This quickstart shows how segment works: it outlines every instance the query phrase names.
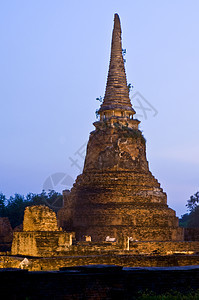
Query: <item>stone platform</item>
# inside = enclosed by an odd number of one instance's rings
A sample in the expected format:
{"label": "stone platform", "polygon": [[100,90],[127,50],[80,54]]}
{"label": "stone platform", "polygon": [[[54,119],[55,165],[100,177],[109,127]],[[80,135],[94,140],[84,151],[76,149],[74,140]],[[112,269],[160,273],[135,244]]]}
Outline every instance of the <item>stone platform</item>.
{"label": "stone platform", "polygon": [[56,231],[28,231],[24,232],[15,232],[14,234],[11,251],[12,255],[17,255],[34,256],[43,257],[50,256],[48,257],[56,256],[60,255],[60,253],[69,249],[72,244],[72,235],[71,233]]}
{"label": "stone platform", "polygon": [[[199,265],[199,255],[139,255],[123,254],[108,253],[104,254],[77,255],[56,257],[26,257],[28,261],[24,267],[31,271],[56,271],[64,267],[74,267],[84,265],[103,264],[114,265],[118,265],[124,267],[160,267],[191,266],[195,266]],[[17,268],[21,269],[24,264],[23,262],[25,258],[24,256],[6,256],[0,256],[0,269],[5,268]]]}

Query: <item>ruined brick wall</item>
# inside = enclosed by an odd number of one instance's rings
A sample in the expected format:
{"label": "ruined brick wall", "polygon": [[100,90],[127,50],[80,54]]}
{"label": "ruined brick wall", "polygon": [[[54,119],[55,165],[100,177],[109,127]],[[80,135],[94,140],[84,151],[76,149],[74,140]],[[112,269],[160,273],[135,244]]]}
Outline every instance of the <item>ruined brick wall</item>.
{"label": "ruined brick wall", "polygon": [[57,220],[55,212],[53,211],[48,207],[43,205],[39,205],[35,206],[32,206],[26,207],[24,214],[23,229],[23,231],[58,231]]}
{"label": "ruined brick wall", "polygon": [[38,256],[38,252],[37,245],[34,232],[14,232],[12,245],[11,252],[12,255],[23,255],[34,256]]}
{"label": "ruined brick wall", "polygon": [[178,242],[172,241],[174,242],[130,242],[130,253],[133,254],[141,254],[150,255],[152,254],[167,255],[179,253],[180,254],[191,254],[198,253],[199,251],[199,242]]}
{"label": "ruined brick wall", "polygon": [[157,254],[160,255],[183,254],[190,254],[199,253],[199,241],[191,242],[188,241],[184,242],[178,242],[174,241],[164,242],[140,242],[130,241],[127,244],[127,237],[123,237],[121,240],[113,242],[89,242],[85,241],[77,242],[70,248],[66,255],[70,255],[75,256],[84,254],[85,255],[96,255],[104,253],[121,253],[119,254],[125,253],[128,255],[136,255],[140,254],[149,255]]}
{"label": "ruined brick wall", "polygon": [[67,230],[72,230],[72,221],[73,215],[72,217],[73,206],[72,199],[71,199],[69,190],[65,190],[61,193],[63,193],[63,200],[64,204],[63,208],[60,209],[57,214],[58,226],[63,228],[67,228]]}
{"label": "ruined brick wall", "polygon": [[[68,268],[59,272],[40,272],[34,273],[27,270],[9,270],[0,273],[1,291],[1,299],[58,299],[60,300],[67,299],[127,299],[188,299],[187,292],[191,299],[198,299],[199,267],[164,268],[123,268],[120,266],[104,266],[95,266],[91,267],[85,266]],[[153,291],[158,296],[141,296],[145,290],[148,294]],[[168,292],[174,296],[159,296]],[[180,258],[176,258],[176,264],[180,262]],[[170,258],[170,261],[174,262],[174,259]],[[180,290],[181,295],[177,294]],[[162,261],[165,259],[162,256]],[[59,264],[58,259],[56,264]],[[190,296],[196,294],[196,296]]]}
{"label": "ruined brick wall", "polygon": [[67,251],[72,244],[72,233],[64,232],[58,229],[57,222],[56,214],[48,206],[41,205],[36,206],[26,207],[24,215],[23,230],[22,232],[14,232],[12,247],[11,251],[12,255],[16,255],[39,256],[39,257],[46,256],[54,256],[59,255],[62,251]]}
{"label": "ruined brick wall", "polygon": [[[71,255],[59,257],[33,258],[28,258],[30,264],[28,269],[33,271],[48,270],[58,270],[62,267],[66,267],[86,265],[93,264],[100,264],[117,265],[127,267],[161,267],[178,266],[182,266],[199,265],[199,255],[154,255],[150,256],[146,255],[130,255],[127,253],[123,254],[109,253],[98,255],[81,255],[71,256]],[[20,263],[23,261],[24,257],[8,256],[0,256],[0,268],[9,268],[13,267],[16,268],[20,268]]]}
{"label": "ruined brick wall", "polygon": [[41,232],[37,231],[38,232],[15,232],[14,234],[11,252],[12,255],[18,255],[35,256],[42,257],[55,256],[60,255],[60,253],[64,251],[68,251],[68,250],[72,243],[72,235],[68,233],[64,232],[54,231],[56,232],[49,231],[45,231]]}
{"label": "ruined brick wall", "polygon": [[102,125],[91,133],[87,147],[87,153],[85,161],[84,171],[110,170],[132,170],[140,172],[143,171],[148,171],[148,163],[146,159],[145,145],[143,136],[142,136],[140,131],[136,130],[131,130],[130,128],[122,129],[120,127],[107,125],[106,127],[101,121]]}

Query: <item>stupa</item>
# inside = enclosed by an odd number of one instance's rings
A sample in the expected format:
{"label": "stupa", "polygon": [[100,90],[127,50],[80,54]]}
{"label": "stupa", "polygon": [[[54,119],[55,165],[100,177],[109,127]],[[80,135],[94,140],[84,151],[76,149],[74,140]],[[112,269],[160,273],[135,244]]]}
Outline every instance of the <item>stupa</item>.
{"label": "stupa", "polygon": [[127,236],[138,241],[183,241],[183,230],[179,226],[175,211],[168,207],[167,202],[167,196],[160,186],[160,184],[150,171],[146,157],[146,151],[145,140],[141,132],[138,127],[140,121],[133,118],[135,113],[130,101],[122,52],[121,33],[121,28],[119,16],[115,13],[114,20],[114,25],[112,37],[111,55],[108,76],[105,94],[103,101],[99,110],[100,120],[94,123],[95,129],[90,134],[84,166],[83,173],[77,177],[76,181],[70,192],[64,194],[64,207],[59,212],[58,216],[61,226],[66,230],[75,231],[77,240],[81,240],[83,236],[90,236],[93,241],[104,241],[107,236],[117,239],[122,236]]}

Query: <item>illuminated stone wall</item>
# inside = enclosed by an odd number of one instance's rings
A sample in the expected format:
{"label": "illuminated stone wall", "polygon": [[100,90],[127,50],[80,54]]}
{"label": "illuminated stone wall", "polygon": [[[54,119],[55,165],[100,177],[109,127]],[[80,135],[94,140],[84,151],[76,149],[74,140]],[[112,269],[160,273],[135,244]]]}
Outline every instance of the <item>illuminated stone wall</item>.
{"label": "illuminated stone wall", "polygon": [[58,231],[56,213],[49,208],[49,207],[42,205],[38,205],[36,206],[32,206],[26,207],[24,214],[23,229],[23,231]]}
{"label": "illuminated stone wall", "polygon": [[56,214],[49,208],[40,204],[39,206],[26,207],[24,215],[23,232],[14,232],[11,253],[13,255],[42,256],[46,257],[59,255],[62,251],[68,251],[68,250],[72,244],[72,233],[63,232],[58,229],[57,222]]}
{"label": "illuminated stone wall", "polygon": [[11,253],[13,255],[17,255],[34,256],[45,257],[61,255],[61,252],[68,250],[72,243],[72,236],[70,233],[57,231],[53,232],[54,231],[41,231],[31,232],[25,231],[27,232],[15,232],[13,239]]}

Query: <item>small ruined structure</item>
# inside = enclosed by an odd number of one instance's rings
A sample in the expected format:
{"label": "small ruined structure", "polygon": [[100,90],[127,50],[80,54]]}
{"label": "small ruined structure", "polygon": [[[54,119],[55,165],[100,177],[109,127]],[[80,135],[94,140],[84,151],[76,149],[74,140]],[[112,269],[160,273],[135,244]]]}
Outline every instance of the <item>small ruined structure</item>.
{"label": "small ruined structure", "polygon": [[23,232],[14,232],[11,254],[14,255],[40,256],[53,256],[60,255],[63,251],[67,251],[72,244],[72,234],[65,232],[58,228],[56,214],[49,207],[42,205],[26,207],[24,215],[23,228]]}
{"label": "small ruined structure", "polygon": [[179,227],[175,211],[168,207],[166,194],[161,188],[159,183],[149,170],[146,154],[145,140],[138,126],[140,122],[133,118],[135,112],[131,105],[127,83],[122,52],[121,35],[121,28],[118,14],[115,14],[112,40],[111,55],[106,89],[104,99],[99,110],[100,120],[94,123],[95,129],[90,134],[83,172],[77,179],[70,193],[64,194],[65,203],[64,208],[60,211],[58,215],[60,223],[66,230],[72,230],[76,232],[76,238],[81,240],[84,235],[91,236],[93,241],[104,241],[107,236],[117,239],[118,235],[128,236],[135,240],[144,241],[183,241],[183,229]]}
{"label": "small ruined structure", "polygon": [[57,219],[56,216],[55,212],[51,210],[48,206],[38,205],[39,206],[34,206],[26,207],[24,215],[23,227],[23,231],[58,231]]}

